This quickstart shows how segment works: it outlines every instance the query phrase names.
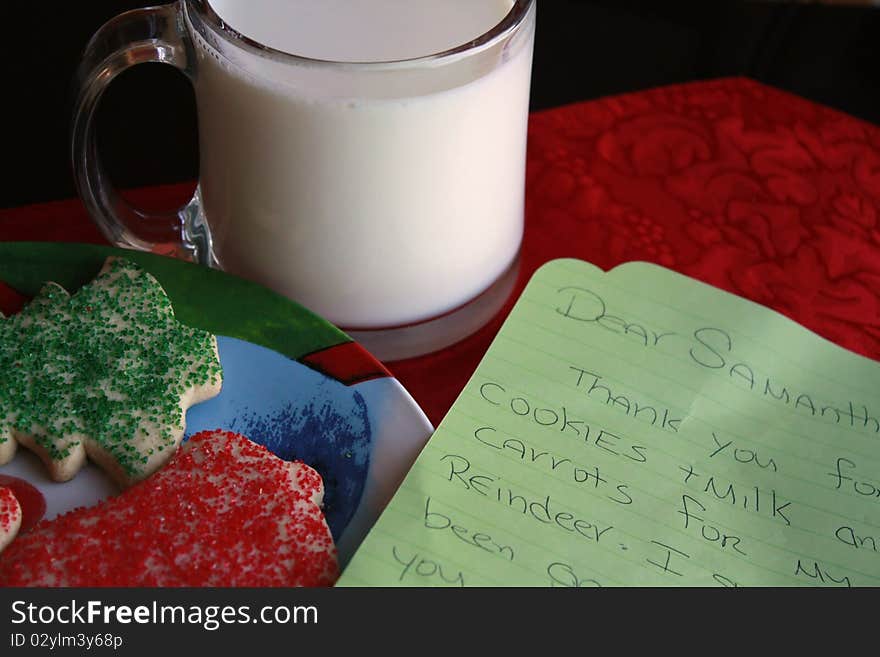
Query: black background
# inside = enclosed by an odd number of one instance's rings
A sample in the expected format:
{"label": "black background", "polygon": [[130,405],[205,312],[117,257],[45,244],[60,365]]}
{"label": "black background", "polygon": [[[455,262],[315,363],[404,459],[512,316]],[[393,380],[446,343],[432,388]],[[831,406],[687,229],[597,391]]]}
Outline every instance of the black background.
{"label": "black background", "polygon": [[[747,75],[880,124],[880,8],[794,3],[705,0],[701,2],[602,0],[538,0],[538,26],[532,85],[532,109],[542,109],[591,98],[670,83],[732,75]],[[4,175],[0,184],[0,208],[75,196],[68,156],[73,77],[81,53],[90,36],[106,20],[127,9],[146,5],[146,0],[88,0],[84,2],[6,3],[1,66]],[[194,179],[198,171],[196,121],[193,94],[185,78],[169,66],[144,65],[124,73],[107,91],[99,112],[99,138],[107,165],[118,185],[126,187]]]}

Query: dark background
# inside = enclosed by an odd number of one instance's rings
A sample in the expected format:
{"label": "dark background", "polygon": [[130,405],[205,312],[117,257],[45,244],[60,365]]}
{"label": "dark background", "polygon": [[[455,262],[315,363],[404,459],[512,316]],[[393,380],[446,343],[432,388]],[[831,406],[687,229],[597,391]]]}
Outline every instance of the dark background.
{"label": "dark background", "polygon": [[[744,74],[880,124],[880,8],[805,3],[705,1],[697,2],[605,0],[538,0],[538,24],[532,88],[532,109],[537,110],[606,95],[676,82]],[[145,0],[90,0],[74,3],[6,3],[2,57],[2,109],[4,174],[0,188],[0,208],[75,196],[69,169],[69,133],[74,73],[81,53],[90,36],[104,21],[125,10],[150,4]],[[119,186],[130,187],[195,179],[198,172],[196,121],[193,94],[186,79],[170,66],[142,65],[120,76],[106,93],[99,112],[99,138],[107,166]]]}

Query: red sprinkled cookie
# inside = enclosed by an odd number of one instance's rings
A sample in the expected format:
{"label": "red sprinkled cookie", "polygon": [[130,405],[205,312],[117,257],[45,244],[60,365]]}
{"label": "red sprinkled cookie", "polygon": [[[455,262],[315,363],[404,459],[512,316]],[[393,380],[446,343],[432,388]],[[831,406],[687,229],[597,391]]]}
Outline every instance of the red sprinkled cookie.
{"label": "red sprinkled cookie", "polygon": [[0,560],[0,586],[318,586],[334,584],[338,574],[335,545],[320,508],[323,496],[322,478],[306,464],[286,462],[241,435],[218,431],[195,434],[166,467],[142,482],[92,508],[78,509],[41,524],[12,543]]}
{"label": "red sprinkled cookie", "polygon": [[9,545],[16,536],[21,525],[22,515],[21,508],[16,497],[11,489],[7,487],[0,487],[0,554]]}

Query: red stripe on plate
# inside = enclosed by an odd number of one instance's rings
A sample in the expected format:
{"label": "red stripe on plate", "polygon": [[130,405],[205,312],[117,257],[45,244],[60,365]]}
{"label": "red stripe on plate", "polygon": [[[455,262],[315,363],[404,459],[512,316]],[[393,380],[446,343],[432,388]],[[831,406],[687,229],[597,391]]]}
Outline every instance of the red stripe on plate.
{"label": "red stripe on plate", "polygon": [[7,316],[17,313],[29,301],[29,297],[24,296],[14,289],[0,281],[0,313]]}
{"label": "red stripe on plate", "polygon": [[374,379],[393,376],[389,371],[358,343],[354,342],[340,344],[308,354],[298,359],[302,363],[309,367],[343,383],[348,386]]}

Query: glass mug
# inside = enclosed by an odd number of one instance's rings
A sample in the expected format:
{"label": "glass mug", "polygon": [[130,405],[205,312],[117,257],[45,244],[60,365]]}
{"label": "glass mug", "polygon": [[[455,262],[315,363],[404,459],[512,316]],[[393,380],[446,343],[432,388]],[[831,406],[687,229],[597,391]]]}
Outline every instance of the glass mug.
{"label": "glass mug", "polygon": [[[523,229],[526,139],[536,0],[422,0],[403,3],[381,0],[341,5],[330,0],[181,0],[177,3],[123,13],[103,26],[88,43],[79,72],[72,141],[73,170],[79,194],[103,234],[117,246],[164,253],[228,271],[260,283],[299,302],[345,330],[380,358],[395,359],[426,353],[460,340],[486,322],[502,306],[514,284]],[[152,215],[127,205],[108,182],[97,153],[93,117],[103,91],[115,76],[132,65],[147,62],[170,63],[184,72],[194,85],[199,128],[200,179],[193,199],[174,214]],[[346,38],[346,30],[358,30],[360,38]]]}

